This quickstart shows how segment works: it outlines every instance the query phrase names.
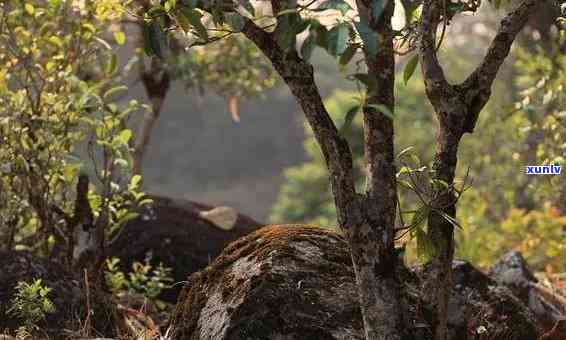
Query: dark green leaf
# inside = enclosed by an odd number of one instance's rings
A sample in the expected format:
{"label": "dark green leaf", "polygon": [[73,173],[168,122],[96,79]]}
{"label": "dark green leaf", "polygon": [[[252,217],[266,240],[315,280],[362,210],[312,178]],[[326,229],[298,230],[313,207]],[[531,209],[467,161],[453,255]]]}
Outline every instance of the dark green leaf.
{"label": "dark green leaf", "polygon": [[372,9],[372,15],[374,19],[374,20],[378,20],[383,12],[383,11],[389,0],[372,0],[372,5],[371,3]]}
{"label": "dark green leaf", "polygon": [[146,55],[151,56],[155,55],[156,54],[153,48],[152,39],[152,33],[151,24],[148,22],[144,22],[143,28],[143,32],[144,44],[143,44]]}
{"label": "dark green leaf", "polygon": [[357,73],[352,75],[354,78],[361,82],[366,86],[368,93],[372,93],[376,91],[377,87],[377,83],[374,77],[370,76],[369,74],[363,73]]}
{"label": "dark green leaf", "polygon": [[309,35],[304,41],[301,47],[301,57],[305,60],[309,60],[316,45],[315,42],[315,37],[313,34],[309,34]]}
{"label": "dark green leaf", "polygon": [[357,50],[358,46],[354,45],[355,44],[350,44],[342,54],[339,59],[339,64],[343,66],[347,65],[351,60],[354,56]]}
{"label": "dark green leaf", "polygon": [[417,228],[422,229],[421,227],[424,225],[428,218],[429,212],[429,208],[425,205],[421,205],[413,215],[411,221],[410,228]]}
{"label": "dark green leaf", "polygon": [[419,62],[419,60],[418,55],[415,55],[408,61],[404,69],[403,78],[406,86],[408,82],[414,73]]}
{"label": "dark green leaf", "polygon": [[186,16],[179,12],[179,13],[176,17],[177,21],[179,25],[185,33],[188,33],[190,30],[190,24]]}
{"label": "dark green leaf", "polygon": [[429,234],[425,232],[422,228],[416,228],[417,248],[417,254],[420,260],[425,263],[430,261],[434,257],[436,253],[436,249],[434,244]]}
{"label": "dark green leaf", "polygon": [[286,50],[294,48],[296,43],[296,35],[300,33],[306,29],[311,22],[303,20],[297,12],[293,10],[279,16],[277,26],[275,30],[276,41],[277,41],[279,46],[283,49]]}
{"label": "dark green leaf", "polygon": [[182,16],[186,17],[187,21],[194,27],[196,31],[198,36],[205,41],[208,41],[208,32],[205,26],[201,23],[202,14],[198,10],[194,9],[189,9],[185,7],[182,7],[180,13]]}
{"label": "dark green leaf", "polygon": [[253,6],[250,1],[251,0],[242,0],[244,1],[240,1],[240,3],[249,14],[253,17],[255,14],[255,10]]}
{"label": "dark green leaf", "polygon": [[163,7],[159,5],[157,5],[148,10],[147,14],[148,14],[149,17],[153,19],[167,15],[167,13]]}
{"label": "dark green leaf", "polygon": [[282,49],[286,51],[295,47],[296,41],[296,34],[293,30],[289,29],[286,29],[279,25],[278,25],[275,31],[275,35],[277,43],[281,49]]}
{"label": "dark green leaf", "polygon": [[233,28],[233,30],[237,32],[241,32],[245,24],[244,18],[238,13],[229,13],[226,15],[226,19],[229,26]]}
{"label": "dark green leaf", "polygon": [[357,30],[364,45],[364,48],[367,54],[371,57],[375,56],[377,53],[377,36],[375,32],[365,23],[361,21],[355,23],[356,30]]}
{"label": "dark green leaf", "polygon": [[327,0],[315,9],[315,11],[319,11],[331,9],[338,10],[344,16],[346,12],[351,9],[350,5],[349,5],[343,0]]}
{"label": "dark green leaf", "polygon": [[360,110],[362,105],[356,104],[348,110],[345,117],[344,122],[342,126],[339,130],[339,134],[343,139],[345,135],[349,130],[351,125],[355,117]]}
{"label": "dark green leaf", "polygon": [[325,26],[321,25],[318,21],[314,21],[311,25],[311,34],[314,34],[316,43],[319,47],[326,49],[327,41],[328,31]]}
{"label": "dark green leaf", "polygon": [[331,29],[328,33],[327,38],[327,49],[328,53],[334,56],[338,56],[344,53],[347,46],[347,42],[349,38],[349,27],[345,24],[339,24]]}
{"label": "dark green leaf", "polygon": [[144,22],[144,27],[143,31],[144,39],[144,49],[147,55],[151,56],[155,55],[161,58],[164,58],[167,52],[168,43],[166,34],[162,29],[160,24],[155,20],[153,20],[148,22]]}

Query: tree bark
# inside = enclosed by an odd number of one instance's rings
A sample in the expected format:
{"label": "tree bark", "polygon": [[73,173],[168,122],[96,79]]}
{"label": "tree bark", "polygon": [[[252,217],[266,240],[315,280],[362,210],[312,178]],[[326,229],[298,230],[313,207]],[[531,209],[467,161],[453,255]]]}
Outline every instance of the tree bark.
{"label": "tree bark", "polygon": [[451,267],[454,249],[453,225],[442,214],[454,219],[456,215],[455,199],[453,189],[454,179],[457,163],[457,155],[459,143],[464,133],[472,133],[475,127],[480,112],[490,98],[492,84],[517,35],[525,25],[530,15],[545,1],[533,0],[525,0],[505,17],[484,58],[479,65],[462,84],[452,85],[448,83],[436,54],[436,29],[441,20],[443,0],[424,0],[423,11],[419,29],[421,38],[419,49],[420,61],[427,95],[434,108],[439,124],[437,143],[437,150],[433,165],[433,179],[445,182],[449,188],[439,188],[437,200],[434,204],[437,209],[429,214],[428,224],[430,236],[435,245],[435,255],[432,261],[430,274],[424,285],[426,299],[435,306],[434,334],[436,340],[445,340],[447,336],[447,312],[449,292],[452,284]]}
{"label": "tree bark", "polygon": [[151,110],[146,113],[139,129],[134,147],[133,158],[133,174],[142,174],[143,160],[151,138],[151,134],[156,123],[159,118],[162,108],[163,103],[165,99],[170,86],[170,77],[168,72],[161,61],[153,57],[149,71],[143,70],[140,76],[151,104]]}
{"label": "tree bark", "polygon": [[[368,181],[368,195],[359,195],[355,190],[351,151],[346,140],[340,136],[324,105],[314,79],[312,66],[300,58],[295,51],[285,52],[280,49],[271,33],[264,31],[248,20],[242,32],[270,59],[276,70],[284,80],[303,110],[306,117],[322,150],[327,165],[340,228],[344,231],[349,244],[358,287],[366,339],[400,339],[402,331],[399,321],[400,317],[397,282],[393,279],[396,260],[394,255],[392,231],[395,225],[389,220],[395,216],[395,203],[376,201],[379,196],[376,190],[382,182],[391,189],[391,178],[390,173],[383,174],[379,172],[388,159],[383,153],[392,152],[392,147],[387,147],[383,150],[378,147],[380,133],[392,137],[392,126],[386,124],[385,130],[373,131],[367,134],[368,140],[372,140],[371,152],[374,158],[371,162],[380,162],[372,165],[372,173],[377,175]],[[379,122],[383,121],[383,114],[368,111],[369,128],[373,129]],[[386,195],[392,195],[390,190]]]}
{"label": "tree bark", "polygon": [[[371,107],[366,106],[363,111],[364,151],[367,167],[364,203],[364,217],[375,235],[382,238],[373,241],[378,255],[378,266],[368,276],[376,276],[375,282],[379,282],[383,293],[380,300],[369,300],[373,303],[379,303],[385,315],[370,319],[368,315],[364,315],[364,324],[375,324],[387,320],[389,324],[384,325],[385,329],[398,330],[402,327],[400,300],[400,285],[397,278],[395,264],[397,260],[394,250],[395,228],[397,195],[396,172],[394,150],[394,132],[393,119]],[[376,3],[371,1],[358,1],[358,11],[370,13],[369,26],[377,34],[378,52],[373,56],[365,50],[365,58],[369,75],[375,79],[376,85],[376,91],[368,95],[367,104],[377,104],[385,106],[390,112],[394,114],[395,100],[394,94],[395,78],[395,57],[393,45],[394,33],[392,29],[391,21],[394,11],[395,1],[389,1],[380,17],[374,17],[372,7]],[[400,339],[400,331],[395,334],[388,334],[388,339]],[[366,338],[374,338],[366,330]],[[371,10],[365,12],[364,7]]]}

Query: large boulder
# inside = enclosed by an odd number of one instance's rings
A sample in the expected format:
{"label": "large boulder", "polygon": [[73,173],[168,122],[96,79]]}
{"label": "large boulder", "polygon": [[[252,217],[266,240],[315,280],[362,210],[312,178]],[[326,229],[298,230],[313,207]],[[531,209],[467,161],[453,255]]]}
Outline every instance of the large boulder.
{"label": "large boulder", "polygon": [[42,285],[51,289],[47,296],[52,302],[55,308],[54,312],[46,315],[46,319],[40,321],[37,325],[40,330],[40,335],[55,339],[67,338],[70,334],[66,331],[76,331],[84,328],[87,315],[87,305],[91,306],[90,323],[92,332],[109,336],[113,336],[115,332],[116,311],[112,302],[108,300],[106,296],[96,293],[92,290],[88,291],[88,304],[87,300],[87,291],[81,281],[75,280],[73,276],[59,264],[47,260],[35,258],[29,252],[11,251],[0,251],[0,334],[13,332],[23,325],[23,320],[16,318],[13,314],[8,312],[12,304],[17,283],[23,281],[31,284],[36,279],[42,279]]}
{"label": "large boulder", "polygon": [[[306,226],[285,225],[265,227],[229,245],[211,265],[190,277],[180,297],[171,323],[174,339],[224,340],[307,339],[363,339],[362,321],[348,246],[340,234],[324,229]],[[466,263],[455,262],[455,283],[450,302],[450,338],[459,340],[474,339],[536,339],[539,333],[531,313],[509,291]],[[426,267],[412,272],[400,267],[399,277],[403,285],[403,300],[405,307],[406,339],[431,339],[430,324],[432,308],[419,300],[421,283],[419,276],[427,271]]]}
{"label": "large boulder", "polygon": [[[108,250],[108,256],[117,257],[121,260],[122,270],[129,271],[133,262],[137,261],[143,262],[147,253],[151,252],[155,263],[162,262],[173,269],[173,279],[177,282],[184,281],[191,274],[204,268],[218,256],[224,247],[229,243],[259,228],[261,224],[246,216],[235,213],[229,224],[214,218],[217,211],[221,217],[230,216],[230,209],[220,209],[195,202],[152,195],[153,203],[145,207],[137,218],[126,223],[115,237]],[[165,291],[159,298],[174,303],[183,284],[177,284]]]}

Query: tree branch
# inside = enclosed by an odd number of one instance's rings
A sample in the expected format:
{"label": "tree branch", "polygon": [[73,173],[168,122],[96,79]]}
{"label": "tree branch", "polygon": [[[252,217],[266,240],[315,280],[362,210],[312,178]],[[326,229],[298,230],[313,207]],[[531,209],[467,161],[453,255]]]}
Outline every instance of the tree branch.
{"label": "tree branch", "polygon": [[526,24],[529,18],[547,0],[524,0],[517,8],[506,15],[502,20],[497,33],[490,45],[486,55],[481,63],[460,86],[464,92],[466,101],[470,109],[467,114],[466,121],[464,127],[464,132],[472,133],[479,114],[491,96],[491,87],[501,66],[508,55],[511,47],[516,37]]}
{"label": "tree branch", "polygon": [[441,66],[438,60],[436,50],[436,34],[437,26],[440,20],[440,9],[441,11],[440,1],[436,0],[424,0],[420,28],[420,32],[421,37],[420,41],[419,52],[421,66],[427,92],[430,98],[438,97],[442,93],[446,93],[449,86]]}
{"label": "tree branch", "polygon": [[306,117],[322,150],[328,167],[335,199],[338,210],[338,220],[341,226],[346,227],[360,222],[351,220],[355,214],[347,213],[349,210],[344,207],[356,207],[358,202],[354,182],[352,155],[346,140],[340,137],[336,127],[325,107],[314,80],[313,69],[311,65],[300,58],[295,51],[286,52],[281,49],[274,38],[274,34],[265,31],[247,18],[246,23],[242,31],[264,54],[271,62],[275,69],[287,84],[303,110]]}

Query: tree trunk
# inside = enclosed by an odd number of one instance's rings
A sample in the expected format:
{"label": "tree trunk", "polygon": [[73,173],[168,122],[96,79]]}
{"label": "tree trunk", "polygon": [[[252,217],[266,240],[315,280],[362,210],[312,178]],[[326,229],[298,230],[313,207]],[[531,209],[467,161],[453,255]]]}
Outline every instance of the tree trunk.
{"label": "tree trunk", "polygon": [[151,110],[146,113],[140,127],[136,138],[133,155],[133,174],[142,174],[143,160],[151,138],[151,134],[161,112],[163,103],[166,97],[170,84],[170,77],[162,62],[156,58],[152,58],[151,65],[149,71],[142,70],[140,77],[146,90],[146,93],[151,103]]}
{"label": "tree trunk", "polygon": [[[402,331],[399,321],[398,285],[394,278],[396,260],[394,256],[391,216],[395,216],[394,190],[392,202],[385,203],[376,201],[379,196],[376,189],[382,176],[386,178],[387,188],[392,188],[390,172],[382,175],[379,171],[387,159],[377,147],[378,137],[392,135],[391,125],[387,125],[384,131],[376,131],[369,134],[367,138],[371,139],[375,158],[371,161],[382,161],[373,168],[379,175],[370,180],[368,195],[359,195],[355,190],[352,162],[352,155],[347,142],[339,134],[323,103],[314,80],[312,66],[300,58],[295,51],[285,52],[280,49],[272,34],[262,30],[251,21],[247,21],[243,31],[246,36],[255,43],[271,61],[274,67],[289,87],[304,112],[324,155],[328,170],[340,228],[344,231],[349,244],[358,286],[366,339],[400,339]],[[370,119],[372,128],[383,119],[383,115],[373,112]],[[386,195],[392,195],[390,189]],[[386,151],[393,149],[386,146]]]}
{"label": "tree trunk", "polygon": [[[433,323],[435,331],[435,339],[447,339],[447,311],[450,292],[452,285],[452,273],[451,268],[454,252],[454,226],[443,216],[439,212],[433,211],[428,216],[428,234],[435,247],[435,255],[431,262],[431,268],[429,279],[425,281],[424,290],[427,300],[436,308],[435,319]],[[451,185],[454,180],[457,161],[457,153],[460,136],[452,135],[449,131],[445,131],[446,127],[441,122],[438,142],[438,149],[433,164],[433,179],[438,180]],[[441,212],[454,219],[456,218],[455,197],[452,190],[446,190],[446,188],[439,188],[439,195],[434,205]]]}
{"label": "tree trunk", "polygon": [[419,54],[427,95],[435,110],[439,123],[439,131],[437,143],[437,152],[433,166],[433,178],[445,182],[449,190],[442,188],[436,189],[439,195],[433,205],[437,209],[429,214],[429,234],[435,246],[436,253],[432,261],[430,274],[425,284],[426,296],[435,307],[435,340],[446,340],[447,311],[449,291],[451,287],[451,266],[454,248],[453,226],[443,214],[452,219],[456,218],[455,200],[453,188],[459,142],[464,133],[473,133],[480,112],[490,98],[492,85],[503,62],[509,53],[512,43],[529,18],[545,1],[537,0],[524,0],[502,20],[499,29],[490,46],[485,57],[478,66],[463,83],[454,86],[448,83],[437,57],[437,48],[436,33],[438,25],[442,20],[443,0],[424,0],[423,11],[419,31],[421,38],[419,49]]}
{"label": "tree trunk", "polygon": [[[351,239],[351,247],[357,243],[367,243],[377,255],[375,262],[365,268],[370,269],[367,280],[371,285],[380,284],[381,294],[374,298],[362,296],[362,309],[367,304],[380,304],[379,310],[383,315],[371,314],[372,310],[366,307],[363,317],[367,339],[400,339],[402,324],[400,301],[400,285],[397,278],[395,265],[397,261],[394,249],[397,192],[394,147],[394,132],[393,119],[371,107],[364,107],[364,150],[367,167],[365,195],[363,203],[363,214],[370,233],[361,228],[355,232],[378,237],[370,242],[357,236]],[[379,46],[377,54],[373,56],[366,52],[365,57],[369,75],[375,79],[377,89],[369,95],[367,104],[377,104],[385,106],[393,114],[395,103],[394,93],[395,79],[395,58],[393,46],[393,33],[391,23],[395,2],[390,0],[380,17],[370,17],[370,27],[376,32]],[[369,9],[374,4],[357,2],[359,11],[364,6]],[[357,282],[363,286],[365,280]],[[360,270],[365,267],[360,265]]]}

